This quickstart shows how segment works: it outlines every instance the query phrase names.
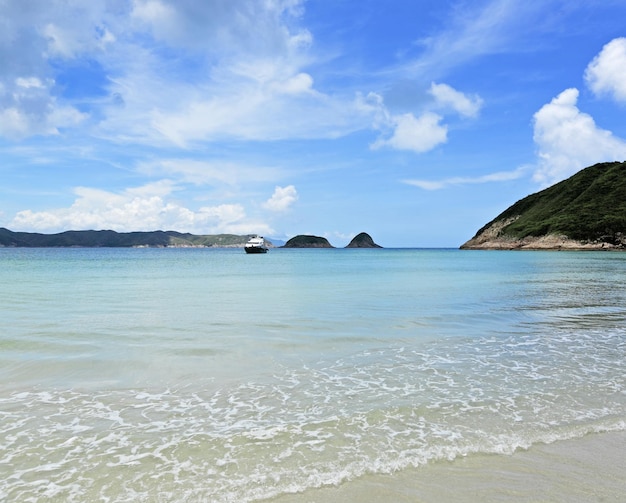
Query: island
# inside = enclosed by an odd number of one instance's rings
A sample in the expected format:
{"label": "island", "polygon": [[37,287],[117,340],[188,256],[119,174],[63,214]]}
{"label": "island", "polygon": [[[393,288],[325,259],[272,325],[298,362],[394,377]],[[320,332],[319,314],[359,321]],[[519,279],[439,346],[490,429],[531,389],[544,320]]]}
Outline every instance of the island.
{"label": "island", "polygon": [[351,242],[345,248],[382,248],[382,246],[376,244],[369,234],[365,233],[366,232],[361,232],[351,240]]}
{"label": "island", "polygon": [[327,238],[310,235],[297,235],[286,242],[283,248],[335,248],[328,242]]}
{"label": "island", "polygon": [[569,178],[541,191],[521,199],[484,226],[468,241],[462,245],[460,249],[494,249],[505,250],[524,249],[535,250],[544,249],[557,250],[561,249],[582,250],[626,250],[626,161],[601,163],[585,168]]}

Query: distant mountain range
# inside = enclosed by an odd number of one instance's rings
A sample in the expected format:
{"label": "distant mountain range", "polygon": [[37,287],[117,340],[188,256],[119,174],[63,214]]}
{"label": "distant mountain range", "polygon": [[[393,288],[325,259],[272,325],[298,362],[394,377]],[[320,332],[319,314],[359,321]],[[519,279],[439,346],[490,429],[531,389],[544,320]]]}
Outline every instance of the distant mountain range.
{"label": "distant mountain range", "polygon": [[216,235],[196,235],[171,231],[136,232],[120,233],[110,230],[100,230],[70,231],[54,234],[46,234],[19,232],[14,232],[4,228],[0,228],[0,246],[7,247],[243,247],[251,236],[245,235],[220,234]]}
{"label": "distant mountain range", "polygon": [[480,229],[473,238],[462,245],[461,249],[626,249],[626,162],[599,163],[584,169],[571,177],[548,188],[518,201]]}

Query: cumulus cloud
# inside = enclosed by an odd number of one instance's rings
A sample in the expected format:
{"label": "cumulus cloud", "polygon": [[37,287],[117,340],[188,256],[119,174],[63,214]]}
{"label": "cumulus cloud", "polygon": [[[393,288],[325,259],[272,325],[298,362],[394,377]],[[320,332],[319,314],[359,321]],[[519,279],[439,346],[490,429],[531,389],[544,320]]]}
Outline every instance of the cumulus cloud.
{"label": "cumulus cloud", "polygon": [[538,146],[539,166],[532,178],[546,186],[566,178],[583,168],[594,163],[626,158],[626,141],[615,136],[609,131],[598,127],[591,116],[579,110],[577,106],[579,91],[573,87],[564,91],[534,114],[534,140]]}
{"label": "cumulus cloud", "polygon": [[448,108],[465,117],[476,117],[482,107],[483,101],[479,96],[470,96],[458,91],[446,84],[437,84],[433,82],[430,88],[429,93],[435,98],[437,105]]}
{"label": "cumulus cloud", "polygon": [[393,131],[390,137],[386,139],[380,138],[371,145],[371,148],[376,149],[384,147],[389,147],[401,150],[409,150],[418,153],[426,152],[447,141],[447,126],[441,124],[442,118],[440,115],[430,112],[426,112],[417,118],[411,113],[394,116],[390,118]]}
{"label": "cumulus cloud", "polygon": [[431,110],[435,109],[449,115],[451,113],[467,117],[477,117],[483,102],[479,96],[469,96],[446,84],[432,83],[427,92],[434,98],[433,102],[428,104],[418,113],[393,114],[385,105],[381,95],[374,93],[369,93],[367,97],[359,96],[360,108],[368,112],[373,119],[373,127],[382,132],[380,137],[369,146],[374,150],[385,147],[422,153],[429,151],[448,141],[448,127],[444,122],[444,116]]}
{"label": "cumulus cloud", "polygon": [[280,212],[288,209],[297,199],[298,195],[296,189],[292,184],[288,186],[284,187],[277,186],[271,198],[264,203],[264,207],[272,211]]}
{"label": "cumulus cloud", "polygon": [[593,92],[599,95],[605,94],[610,96],[618,102],[626,103],[626,38],[621,37],[613,40],[604,46],[600,53],[596,56],[588,66],[585,72],[585,78],[586,82]]}
{"label": "cumulus cloud", "polygon": [[9,225],[13,228],[30,231],[55,232],[70,229],[109,229],[121,232],[163,230],[174,229],[180,231],[202,234],[225,233],[272,232],[271,228],[260,222],[250,222],[243,207],[239,204],[222,204],[214,206],[204,206],[194,210],[172,201],[168,197],[175,188],[173,182],[163,181],[128,189],[119,193],[84,187],[75,188],[76,199],[70,207],[44,211],[25,210],[17,213]]}

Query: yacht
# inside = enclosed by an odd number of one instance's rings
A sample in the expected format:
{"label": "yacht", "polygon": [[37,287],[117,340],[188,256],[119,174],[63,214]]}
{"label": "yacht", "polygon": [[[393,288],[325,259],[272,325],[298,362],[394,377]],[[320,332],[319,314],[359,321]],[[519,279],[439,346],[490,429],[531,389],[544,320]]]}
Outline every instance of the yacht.
{"label": "yacht", "polygon": [[269,250],[265,245],[264,237],[256,235],[251,237],[247,243],[246,243],[244,248],[246,253],[265,253]]}

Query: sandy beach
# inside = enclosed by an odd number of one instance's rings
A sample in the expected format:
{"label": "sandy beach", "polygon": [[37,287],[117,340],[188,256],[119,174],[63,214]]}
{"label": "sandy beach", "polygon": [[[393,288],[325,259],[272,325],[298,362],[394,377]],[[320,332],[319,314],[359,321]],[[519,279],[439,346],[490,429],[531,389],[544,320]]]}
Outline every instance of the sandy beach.
{"label": "sandy beach", "polygon": [[588,435],[582,438],[536,445],[528,450],[516,452],[512,455],[483,455],[461,458],[451,462],[434,463],[420,468],[407,470],[391,475],[380,475],[370,476],[335,487],[317,489],[294,495],[287,495],[271,500],[275,503],[332,503],[392,501],[400,503],[483,502],[552,502],[583,503],[596,502],[617,503],[624,500],[626,490],[626,431]]}

